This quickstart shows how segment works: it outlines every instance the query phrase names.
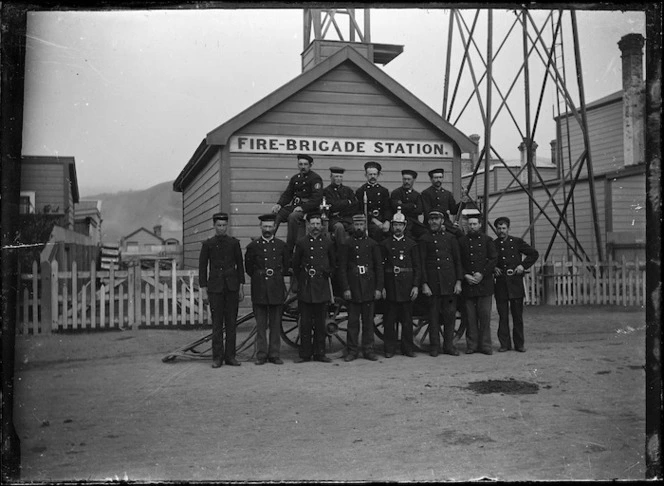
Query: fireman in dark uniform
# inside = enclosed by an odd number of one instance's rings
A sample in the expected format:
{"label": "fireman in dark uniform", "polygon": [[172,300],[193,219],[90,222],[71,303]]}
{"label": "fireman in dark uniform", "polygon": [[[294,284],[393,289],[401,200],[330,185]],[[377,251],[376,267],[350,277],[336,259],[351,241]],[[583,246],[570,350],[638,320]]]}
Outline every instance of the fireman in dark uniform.
{"label": "fireman in dark uniform", "polygon": [[421,263],[417,243],[405,235],[406,218],[399,210],[392,218],[392,227],[393,235],[381,242],[381,246],[385,276],[385,294],[387,309],[384,315],[384,335],[385,357],[390,358],[395,354],[397,341],[396,320],[400,322],[402,327],[401,340],[401,352],[408,357],[414,357],[413,326],[412,316],[413,302],[417,299],[420,282],[420,269]]}
{"label": "fireman in dark uniform", "polygon": [[363,184],[356,192],[356,196],[362,212],[366,214],[368,219],[367,223],[368,227],[369,236],[373,239],[378,242],[389,236],[390,226],[390,195],[389,190],[377,182],[381,171],[382,167],[378,162],[370,161],[364,164],[365,172],[367,183]]}
{"label": "fireman in dark uniform", "polygon": [[467,321],[467,327],[466,331],[467,345],[466,354],[471,354],[477,351],[487,354],[492,354],[492,347],[490,329],[490,319],[492,303],[492,297],[494,290],[493,273],[497,260],[497,253],[492,239],[488,236],[481,232],[481,219],[479,215],[472,214],[468,218],[469,231],[467,235],[462,236],[459,240],[463,270],[462,293],[464,298]]}
{"label": "fireman in dark uniform", "polygon": [[510,221],[508,217],[498,217],[493,224],[499,236],[494,241],[498,254],[498,261],[494,270],[495,280],[495,297],[499,318],[499,325],[497,333],[500,344],[499,352],[503,352],[512,349],[512,341],[510,337],[509,320],[509,312],[511,311],[513,326],[513,334],[514,350],[525,353],[524,342],[523,309],[523,302],[525,295],[523,280],[524,272],[536,262],[539,256],[538,251],[526,243],[523,239],[509,235]]}
{"label": "fireman in dark uniform", "polygon": [[319,211],[319,206],[322,200],[323,190],[323,185],[321,177],[311,169],[313,158],[305,154],[297,155],[299,173],[291,178],[287,188],[282,194],[277,204],[273,206],[272,210],[277,216],[275,222],[275,234],[281,222],[286,220],[288,224],[287,237],[286,241],[288,249],[292,252],[298,236],[298,232],[305,215],[314,211]]}
{"label": "fireman in dark uniform", "polygon": [[[242,254],[239,240],[227,235],[229,216],[225,213],[215,213],[213,217],[215,236],[203,242],[199,257],[199,280],[202,298],[204,303],[209,303],[212,315],[212,342],[213,368],[219,368],[224,363],[234,366],[241,366],[235,358],[236,348],[236,324],[239,302],[244,299],[243,285],[245,281]],[[224,349],[223,336],[224,326],[226,333],[226,341]]]}
{"label": "fireman in dark uniform", "polygon": [[423,211],[422,199],[420,193],[414,190],[413,186],[418,174],[416,171],[406,169],[401,171],[402,175],[402,186],[391,192],[390,199],[391,210],[394,215],[399,207],[407,220],[406,235],[417,239],[427,232],[427,228],[418,220]]}
{"label": "fireman in dark uniform", "polygon": [[444,213],[433,209],[428,215],[430,231],[419,239],[419,243],[422,265],[422,293],[429,297],[429,333],[431,346],[430,355],[434,357],[438,356],[440,347],[440,323],[442,317],[443,329],[443,353],[455,356],[460,355],[453,345],[455,320],[457,305],[457,296],[462,290],[461,280],[463,275],[459,246],[456,237],[446,231],[443,223]]}
{"label": "fireman in dark uniform", "polygon": [[327,304],[333,301],[331,281],[336,263],[334,244],[331,239],[322,235],[322,222],[320,213],[311,213],[306,216],[309,224],[309,233],[297,241],[293,257],[293,274],[297,281],[298,306],[300,313],[300,323],[299,327],[300,337],[299,358],[294,361],[298,363],[312,360],[328,363],[332,360],[325,356],[325,342],[326,332],[325,321],[327,309]]}
{"label": "fireman in dark uniform", "polygon": [[447,217],[444,222],[446,228],[449,231],[453,229],[453,222],[452,215],[457,213],[458,206],[452,193],[442,187],[444,176],[444,168],[438,168],[428,172],[431,182],[431,186],[424,190],[421,194],[423,207],[424,221],[428,225],[428,215],[430,211],[436,209],[444,213]]}
{"label": "fireman in dark uniform", "polygon": [[[256,365],[262,365],[269,361],[275,364],[284,364],[280,357],[280,337],[283,303],[287,292],[284,282],[284,278],[290,265],[290,255],[287,250],[285,242],[274,236],[274,222],[277,215],[271,214],[259,216],[261,232],[261,237],[250,242],[247,246],[245,256],[245,271],[251,278],[251,292],[252,304],[256,322],[257,335],[256,342],[257,346]],[[267,336],[269,328],[269,346]]]}
{"label": "fireman in dark uniform", "polygon": [[353,215],[353,233],[340,248],[339,261],[339,278],[344,297],[348,307],[347,351],[345,361],[349,362],[357,358],[359,350],[360,316],[362,320],[362,342],[361,347],[364,358],[373,361],[378,359],[374,351],[374,301],[381,299],[383,286],[383,272],[381,251],[379,245],[366,234],[366,217],[362,214]]}
{"label": "fireman in dark uniform", "polygon": [[324,189],[323,194],[325,201],[329,206],[329,221],[328,226],[329,232],[333,234],[337,247],[342,244],[353,227],[353,215],[360,210],[357,199],[354,191],[347,186],[343,185],[343,176],[345,169],[338,167],[330,167],[331,179],[331,184]]}

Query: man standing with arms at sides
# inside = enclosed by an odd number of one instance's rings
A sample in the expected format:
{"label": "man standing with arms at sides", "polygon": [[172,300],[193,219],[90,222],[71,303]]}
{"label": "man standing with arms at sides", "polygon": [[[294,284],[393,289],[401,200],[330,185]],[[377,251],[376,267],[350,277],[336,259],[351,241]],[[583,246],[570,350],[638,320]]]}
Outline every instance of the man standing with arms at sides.
{"label": "man standing with arms at sides", "polygon": [[442,187],[444,176],[444,168],[432,169],[428,174],[431,182],[431,186],[424,190],[421,194],[425,224],[428,224],[428,215],[432,209],[437,209],[447,216],[444,222],[448,231],[451,230],[453,225],[452,214],[456,214],[458,206],[452,193]]}
{"label": "man standing with arms at sides", "polygon": [[297,286],[298,306],[300,314],[300,322],[299,326],[300,338],[299,357],[294,363],[310,362],[313,356],[314,361],[328,363],[332,360],[325,356],[325,342],[326,332],[325,321],[327,309],[327,304],[333,301],[330,278],[332,278],[336,260],[333,243],[330,238],[323,237],[321,215],[317,213],[310,213],[307,217],[309,225],[309,233],[297,241],[293,258],[293,271]]}
{"label": "man standing with arms at sides", "polygon": [[444,213],[438,210],[432,210],[428,215],[429,233],[423,235],[419,241],[419,246],[422,262],[422,293],[429,297],[429,333],[431,346],[430,355],[434,357],[438,357],[440,345],[440,320],[442,316],[443,330],[443,353],[455,356],[460,354],[453,345],[454,335],[454,327],[457,307],[456,296],[462,292],[461,280],[463,275],[459,246],[457,238],[446,231],[443,223]]}
{"label": "man standing with arms at sides", "polygon": [[497,253],[492,239],[481,231],[481,216],[473,214],[468,217],[469,233],[459,238],[463,273],[462,292],[465,302],[466,315],[468,320],[466,332],[467,344],[466,354],[473,354],[476,350],[488,355],[492,355],[492,348],[490,328],[490,319],[493,293],[494,289],[493,271],[497,262]]}
{"label": "man standing with arms at sides", "polygon": [[362,214],[353,215],[353,231],[351,236],[341,248],[339,258],[339,267],[340,283],[348,308],[348,322],[347,345],[345,361],[349,362],[357,358],[359,352],[360,318],[362,318],[362,342],[361,347],[363,355],[367,360],[374,361],[378,359],[374,351],[374,301],[381,299],[383,286],[383,271],[381,250],[377,243],[366,235],[366,217]]}
{"label": "man standing with arms at sides", "polygon": [[405,235],[406,218],[399,210],[392,218],[392,227],[393,235],[381,242],[385,275],[385,296],[387,303],[387,310],[384,316],[384,335],[385,357],[390,358],[394,356],[397,341],[396,320],[400,322],[402,327],[401,340],[401,352],[408,357],[414,357],[413,328],[412,316],[413,302],[417,299],[420,282],[420,258],[417,243]]}
{"label": "man standing with arms at sides", "polygon": [[[279,365],[284,363],[280,358],[280,335],[283,304],[286,294],[284,278],[290,265],[290,256],[284,242],[274,236],[274,222],[276,217],[273,213],[259,216],[261,236],[248,244],[245,255],[245,269],[251,280],[251,296],[257,331],[257,356],[256,365],[263,365],[268,361]],[[269,347],[267,338],[269,328]]]}
{"label": "man standing with arms at sides", "polygon": [[383,167],[378,162],[370,161],[364,164],[365,172],[367,183],[363,184],[356,192],[356,196],[362,212],[367,216],[368,233],[371,238],[378,242],[389,236],[390,226],[390,197],[388,189],[378,183],[378,178]]}
{"label": "man standing with arms at sides", "polygon": [[345,169],[338,167],[330,167],[331,179],[331,184],[324,189],[323,194],[326,203],[330,205],[329,212],[329,232],[333,234],[337,247],[343,244],[348,233],[350,233],[353,227],[353,216],[360,208],[354,191],[343,184],[343,176]]}
{"label": "man standing with arms at sides", "polygon": [[390,196],[390,203],[393,215],[400,207],[402,212],[406,216],[407,224],[405,235],[417,239],[428,231],[426,228],[418,219],[423,211],[422,199],[420,193],[414,190],[413,186],[418,174],[416,171],[406,169],[401,171],[402,175],[402,186],[394,190]]}
{"label": "man standing with arms at sides", "polygon": [[[209,302],[212,315],[212,340],[213,368],[219,368],[224,363],[234,366],[241,366],[235,358],[236,348],[236,324],[239,301],[244,299],[243,285],[245,281],[242,255],[239,240],[227,235],[229,215],[225,213],[215,213],[213,217],[215,236],[203,242],[199,257],[199,281],[202,299],[205,304]],[[223,337],[224,327],[226,332],[226,341],[224,349]]]}
{"label": "man standing with arms at sides", "polygon": [[512,349],[509,325],[509,312],[511,311],[513,326],[513,335],[514,349],[519,352],[525,352],[524,343],[523,308],[523,303],[525,295],[523,280],[524,272],[528,269],[537,261],[539,254],[537,250],[533,248],[520,238],[509,235],[510,221],[508,217],[498,217],[494,223],[498,236],[494,241],[498,255],[498,261],[494,270],[495,280],[495,297],[499,318],[498,337],[500,344],[499,352],[504,352]]}
{"label": "man standing with arms at sides", "polygon": [[286,190],[282,194],[277,204],[273,206],[272,210],[277,216],[275,222],[275,235],[281,222],[287,219],[288,227],[286,242],[288,249],[291,253],[298,237],[298,230],[306,214],[319,210],[319,206],[322,200],[323,190],[323,185],[321,177],[311,169],[313,158],[305,154],[297,155],[299,173],[291,178]]}

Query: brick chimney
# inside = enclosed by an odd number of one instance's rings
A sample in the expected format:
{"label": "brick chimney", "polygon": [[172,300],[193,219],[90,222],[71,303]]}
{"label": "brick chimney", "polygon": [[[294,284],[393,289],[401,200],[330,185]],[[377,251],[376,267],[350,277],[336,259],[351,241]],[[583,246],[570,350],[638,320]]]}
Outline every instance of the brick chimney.
{"label": "brick chimney", "polygon": [[637,33],[631,33],[622,37],[618,44],[622,54],[623,113],[624,162],[625,166],[640,164],[645,162],[645,97],[643,73],[643,55],[644,37]]}
{"label": "brick chimney", "polygon": [[[520,152],[520,168],[525,166],[527,163],[526,142],[526,138],[525,138],[518,147],[518,149]],[[532,158],[533,166],[537,166],[537,162],[536,153],[538,145],[534,140],[531,147],[532,153]],[[528,180],[528,169],[526,168],[520,174],[519,178],[522,183],[526,183]]]}
{"label": "brick chimney", "polygon": [[155,225],[153,228],[153,232],[157,237],[161,238],[161,235],[162,225]]}

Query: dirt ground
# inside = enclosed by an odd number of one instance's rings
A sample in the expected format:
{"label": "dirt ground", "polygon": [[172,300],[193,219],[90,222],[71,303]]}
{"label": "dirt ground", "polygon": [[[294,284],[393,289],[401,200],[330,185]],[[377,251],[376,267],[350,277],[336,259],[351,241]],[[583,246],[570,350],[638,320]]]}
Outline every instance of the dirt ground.
{"label": "dirt ground", "polygon": [[[520,480],[644,479],[645,475],[645,315],[642,309],[611,307],[540,307],[526,307],[526,353],[463,354],[465,342],[460,342],[461,357],[418,355],[415,359],[402,356],[370,362],[361,358],[348,364],[339,358],[330,363],[293,363],[297,351],[283,344],[284,365],[255,366],[246,356],[241,367],[210,368],[211,361],[180,359],[164,364],[161,357],[208,332],[204,330],[153,330],[17,337],[16,426],[21,441],[22,481],[47,481],[120,479],[139,480],[233,480],[448,481],[481,479]],[[495,350],[497,321],[494,317],[491,328]]]}

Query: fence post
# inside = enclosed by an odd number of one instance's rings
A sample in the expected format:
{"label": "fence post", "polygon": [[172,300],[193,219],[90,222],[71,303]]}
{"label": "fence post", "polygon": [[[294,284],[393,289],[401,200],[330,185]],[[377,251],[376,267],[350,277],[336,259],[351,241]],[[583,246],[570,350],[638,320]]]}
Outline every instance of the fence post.
{"label": "fence post", "polygon": [[134,301],[135,297],[134,286],[135,288],[134,281],[135,275],[134,262],[131,267],[130,265],[127,270],[128,277],[127,296],[128,301],[127,308],[128,321],[127,326],[133,330],[135,330],[134,321],[135,312],[134,307]]}
{"label": "fence post", "polygon": [[542,280],[543,286],[542,291],[543,304],[550,305],[555,305],[556,301],[556,296],[554,278],[554,267],[553,263],[547,261],[542,264]]}
{"label": "fence post", "polygon": [[47,261],[41,262],[41,299],[40,303],[41,309],[41,319],[40,324],[42,333],[51,333],[51,327],[52,314],[51,305],[51,264]]}
{"label": "fence post", "polygon": [[58,274],[59,268],[58,261],[54,260],[51,264],[51,292],[50,294],[51,302],[50,306],[51,310],[51,318],[47,325],[49,328],[49,333],[51,333],[55,330],[57,330],[58,324],[59,305],[58,304],[59,285]]}
{"label": "fence post", "polygon": [[134,323],[133,330],[138,331],[141,321],[141,266],[140,261],[133,267],[134,277],[134,288],[131,290],[134,296]]}

